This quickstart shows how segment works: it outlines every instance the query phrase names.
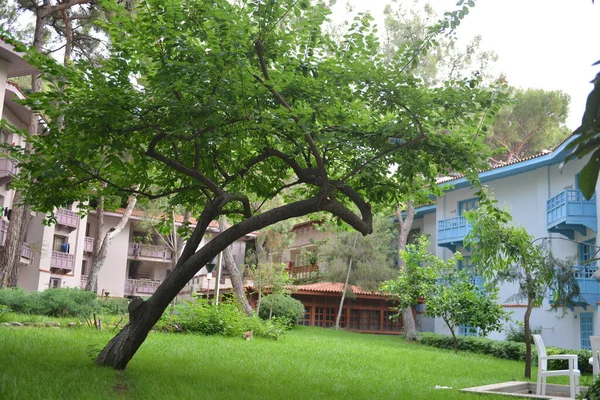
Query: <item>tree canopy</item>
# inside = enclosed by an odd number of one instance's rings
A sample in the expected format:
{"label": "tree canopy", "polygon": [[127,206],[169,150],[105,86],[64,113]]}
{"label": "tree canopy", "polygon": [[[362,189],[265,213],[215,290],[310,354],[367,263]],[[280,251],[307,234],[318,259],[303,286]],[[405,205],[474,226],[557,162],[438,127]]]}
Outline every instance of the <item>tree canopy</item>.
{"label": "tree canopy", "polygon": [[[338,43],[321,30],[329,11],[324,6],[306,1],[232,1],[180,0],[166,2],[150,0],[141,2],[134,15],[124,12],[118,4],[105,3],[112,19],[104,27],[112,43],[105,58],[95,65],[82,58],[65,67],[42,55],[33,53],[30,58],[43,69],[49,90],[31,95],[28,104],[48,118],[48,129],[43,135],[28,138],[33,148],[31,153],[19,148],[22,172],[16,185],[33,209],[51,214],[55,207],[79,201],[84,209],[93,198],[125,192],[148,198],[168,197],[167,206],[181,205],[199,220],[175,268],[150,299],[132,304],[130,322],[97,358],[98,363],[124,368],[164,309],[195,272],[237,238],[285,219],[317,212],[329,212],[363,234],[372,233],[372,210],[398,202],[412,186],[395,184],[400,180],[433,185],[440,170],[465,171],[480,162],[481,143],[477,135],[483,115],[493,108],[493,92],[481,87],[478,77],[459,79],[430,89],[403,67],[414,60],[414,51],[401,52],[390,62],[384,62],[368,15],[359,15]],[[227,214],[234,224],[196,252],[209,222],[223,214]],[[286,204],[265,210],[255,206],[286,190]],[[461,18],[457,10],[445,17],[454,20]]]}

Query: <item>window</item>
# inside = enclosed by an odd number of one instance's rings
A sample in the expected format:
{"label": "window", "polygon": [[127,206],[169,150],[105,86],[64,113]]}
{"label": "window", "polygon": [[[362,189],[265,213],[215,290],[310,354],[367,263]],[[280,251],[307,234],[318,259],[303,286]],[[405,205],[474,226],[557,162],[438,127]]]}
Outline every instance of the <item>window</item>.
{"label": "window", "polygon": [[300,325],[309,326],[310,326],[310,317],[312,309],[312,307],[306,306],[305,307],[303,318],[300,322]]}
{"label": "window", "polygon": [[60,288],[61,286],[61,279],[59,278],[50,278],[49,287],[52,288]]}
{"label": "window", "polygon": [[474,209],[478,207],[478,200],[477,198],[474,198],[470,199],[458,202],[458,215],[461,216],[465,212]]}
{"label": "window", "polygon": [[579,263],[580,267],[576,273],[576,278],[591,279],[594,272],[595,272],[596,268],[595,262],[589,262],[597,257],[596,238],[579,244]]}
{"label": "window", "polygon": [[68,239],[66,236],[54,235],[53,244],[53,251],[60,252],[69,253],[69,245],[67,241]]}
{"label": "window", "polygon": [[327,328],[335,326],[336,312],[336,308],[330,307],[315,307],[315,326],[318,326]]}
{"label": "window", "polygon": [[458,328],[458,335],[469,336],[478,336],[478,334],[477,329],[471,326],[463,324],[460,324]]}
{"label": "window", "polygon": [[[384,312],[383,330],[386,331],[395,331],[399,332],[401,329],[401,317],[399,317],[397,312],[387,311]],[[395,319],[390,319],[393,315]]]}
{"label": "window", "polygon": [[459,271],[464,269],[471,272],[471,282],[479,288],[482,289],[484,284],[483,278],[476,274],[473,264],[471,262],[471,256],[464,256],[462,260],[459,260],[457,264],[457,268]]}

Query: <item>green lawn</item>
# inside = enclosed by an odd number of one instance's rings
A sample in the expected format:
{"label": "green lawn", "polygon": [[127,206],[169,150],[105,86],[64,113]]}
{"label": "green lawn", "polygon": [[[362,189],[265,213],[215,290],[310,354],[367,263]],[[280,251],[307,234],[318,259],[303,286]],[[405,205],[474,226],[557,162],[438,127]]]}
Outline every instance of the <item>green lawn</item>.
{"label": "green lawn", "polygon": [[[245,399],[482,399],[481,395],[459,393],[455,389],[513,380],[522,380],[523,364],[480,355],[464,353],[456,355],[452,352],[403,342],[399,337],[367,335],[313,328],[300,327],[278,341],[256,338],[250,341],[234,338],[152,333],[123,373],[95,366],[90,359],[114,334],[85,328],[0,328],[0,399]],[[435,385],[452,386],[453,390],[434,390]]]}

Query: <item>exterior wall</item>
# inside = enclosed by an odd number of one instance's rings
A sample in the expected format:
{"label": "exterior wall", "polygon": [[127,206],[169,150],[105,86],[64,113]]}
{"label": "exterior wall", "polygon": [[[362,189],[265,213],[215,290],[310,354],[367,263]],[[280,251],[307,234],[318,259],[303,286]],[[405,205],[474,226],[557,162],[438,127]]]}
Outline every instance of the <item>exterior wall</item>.
{"label": "exterior wall", "polygon": [[[535,238],[551,237],[566,238],[561,234],[548,232],[547,227],[546,201],[566,189],[575,189],[575,177],[587,160],[572,160],[560,171],[559,163],[485,182],[501,206],[508,208],[512,215],[515,223],[524,227]],[[596,305],[584,310],[577,306],[574,311],[568,311],[565,317],[561,319],[561,312],[551,312],[549,302],[546,298],[541,307],[533,310],[531,322],[532,327],[540,327],[546,345],[576,349],[580,348],[579,315],[585,311],[594,313],[594,333],[600,332],[600,323]],[[449,249],[437,246],[436,235],[438,221],[458,216],[458,202],[475,197],[473,189],[467,187],[451,190],[436,200],[436,212],[421,216],[415,226],[421,225],[424,233],[429,234],[435,254],[444,259],[451,257],[452,253]],[[512,298],[519,288],[514,284],[503,284],[500,289],[499,303],[506,305],[508,311],[512,312],[511,321],[522,321],[525,311],[524,304],[518,306],[518,301]],[[550,245],[555,255],[561,259],[578,257],[578,244],[559,239],[550,241]],[[436,319],[432,328],[437,333],[450,334],[449,330],[440,319]],[[575,240],[584,241],[596,237],[596,232],[588,228],[585,234],[575,233]],[[494,339],[504,339],[505,332],[494,332],[489,336]],[[471,253],[460,245],[455,249],[464,255]],[[596,202],[597,212],[600,212],[600,204]]]}

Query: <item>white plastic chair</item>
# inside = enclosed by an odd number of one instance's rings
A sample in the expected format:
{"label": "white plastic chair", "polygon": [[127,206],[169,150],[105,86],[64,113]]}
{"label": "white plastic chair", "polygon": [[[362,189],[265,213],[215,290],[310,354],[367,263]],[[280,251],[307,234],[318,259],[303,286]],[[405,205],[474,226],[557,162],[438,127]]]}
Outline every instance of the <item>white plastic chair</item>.
{"label": "white plastic chair", "polygon": [[[546,352],[546,348],[540,335],[532,335],[534,339],[538,355],[538,374],[536,392],[537,395],[545,395],[546,391],[546,380],[548,376],[569,376],[570,380],[570,397],[574,399],[578,391],[580,372],[578,368],[578,355],[566,354],[548,356]],[[548,360],[555,360],[557,359],[568,360],[569,368],[565,370],[548,370]]]}
{"label": "white plastic chair", "polygon": [[589,338],[591,345],[592,356],[589,360],[589,364],[593,365],[593,377],[595,381],[599,374],[600,368],[600,336],[590,336]]}

